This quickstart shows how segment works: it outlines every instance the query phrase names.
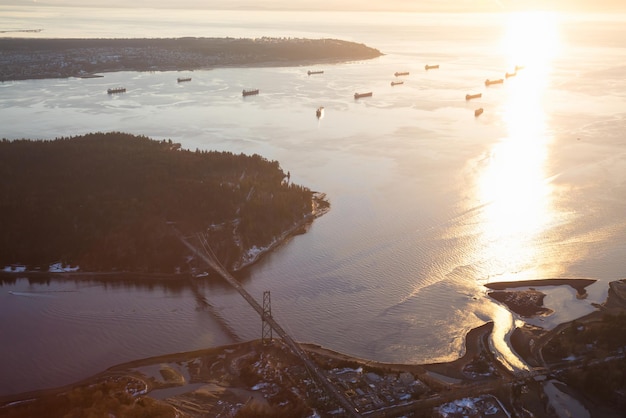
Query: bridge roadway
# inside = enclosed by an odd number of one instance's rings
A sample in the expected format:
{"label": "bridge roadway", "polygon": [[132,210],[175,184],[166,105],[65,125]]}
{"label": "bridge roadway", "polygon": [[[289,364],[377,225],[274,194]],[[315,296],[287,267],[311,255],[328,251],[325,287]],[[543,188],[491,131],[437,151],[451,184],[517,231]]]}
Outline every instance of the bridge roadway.
{"label": "bridge roadway", "polygon": [[231,286],[237,290],[240,294],[248,303],[260,316],[263,320],[267,322],[294,354],[298,356],[312,374],[325,390],[327,394],[334,398],[349,416],[358,418],[361,416],[358,411],[345,397],[341,391],[336,388],[324,374],[320,368],[310,359],[306,353],[299,345],[276,321],[271,315],[266,315],[262,307],[245,289],[218,261],[213,254],[204,237],[199,235],[198,238],[203,247],[202,251],[192,244],[175,228],[173,228],[178,239],[194,254],[201,259],[211,268],[226,280]]}

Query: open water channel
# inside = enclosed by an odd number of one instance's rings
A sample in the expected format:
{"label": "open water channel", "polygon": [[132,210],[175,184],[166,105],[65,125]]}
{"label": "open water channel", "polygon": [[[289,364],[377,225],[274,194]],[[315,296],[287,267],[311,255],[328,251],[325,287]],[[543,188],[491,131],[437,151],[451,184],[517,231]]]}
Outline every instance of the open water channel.
{"label": "open water channel", "polygon": [[[212,149],[259,154],[278,161],[294,182],[328,194],[332,210],[244,273],[241,278],[249,292],[261,299],[263,290],[271,290],[273,316],[299,341],[312,342],[358,357],[382,361],[415,363],[450,360],[461,354],[466,331],[491,319],[496,322],[495,350],[514,367],[524,367],[508,349],[505,336],[517,318],[487,297],[484,283],[560,277],[597,279],[586,300],[577,300],[571,288],[547,289],[546,303],[556,314],[534,322],[549,327],[593,310],[591,303],[604,301],[609,281],[623,278],[626,271],[626,117],[626,16],[486,15],[433,15],[385,13],[200,12],[64,9],[2,6],[1,28],[43,28],[42,37],[282,36],[354,40],[379,49],[386,55],[373,60],[306,67],[237,68],[187,72],[110,73],[101,78],[20,81],[0,83],[0,137],[46,139],[98,131],[122,131],[180,142],[185,149]],[[23,273],[0,282],[0,395],[71,383],[124,361],[260,338],[261,324],[255,313],[235,291],[215,279],[197,284],[104,278],[33,280]],[[526,67],[501,85],[485,87],[484,79],[502,77],[517,64]],[[396,71],[409,71],[403,85],[391,86]],[[243,88],[260,88],[261,95],[241,98]],[[106,95],[107,87],[126,86],[126,94]],[[355,91],[373,91],[371,98],[354,101]],[[465,94],[481,92],[482,98],[467,103]],[[424,64],[440,64],[439,70],[424,71]],[[326,108],[322,119],[314,115],[318,105]],[[190,83],[176,83],[181,76],[193,77]],[[324,74],[307,76],[309,70],[324,70]],[[473,115],[477,107],[485,109],[480,118]]]}

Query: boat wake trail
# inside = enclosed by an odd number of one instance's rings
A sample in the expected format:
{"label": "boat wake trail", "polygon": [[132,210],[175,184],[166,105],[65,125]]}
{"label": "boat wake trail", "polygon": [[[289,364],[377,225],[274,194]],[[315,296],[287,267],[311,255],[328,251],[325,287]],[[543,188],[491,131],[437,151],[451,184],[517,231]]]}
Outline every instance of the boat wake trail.
{"label": "boat wake trail", "polygon": [[13,291],[9,291],[8,293],[15,296],[27,297],[44,298],[52,298],[56,295],[50,294],[52,292],[25,292]]}

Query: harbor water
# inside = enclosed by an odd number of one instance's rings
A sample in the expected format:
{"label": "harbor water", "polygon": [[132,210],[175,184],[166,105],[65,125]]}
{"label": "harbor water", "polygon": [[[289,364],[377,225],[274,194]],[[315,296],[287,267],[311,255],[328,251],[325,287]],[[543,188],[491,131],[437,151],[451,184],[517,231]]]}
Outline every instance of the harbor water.
{"label": "harbor water", "polygon": [[[626,64],[626,15],[481,14],[177,11],[0,6],[0,30],[44,29],[40,32],[5,32],[2,36],[53,37],[284,37],[335,38],[359,42],[378,49],[385,55],[373,60],[309,66],[248,68],[218,68],[194,71],[103,73],[103,77],[0,82],[0,138],[50,139],[99,131],[121,131],[180,142],[185,149],[220,150],[259,155],[278,161],[294,182],[327,194],[332,209],[312,224],[305,234],[295,236],[240,275],[247,290],[260,300],[264,290],[271,290],[273,316],[298,341],[316,343],[352,356],[386,362],[420,363],[451,360],[461,355],[466,332],[488,321],[495,321],[493,344],[498,356],[513,368],[525,367],[507,345],[507,335],[519,318],[487,296],[485,283],[550,278],[596,278],[585,299],[577,299],[574,289],[558,287],[543,288],[552,316],[527,321],[549,328],[589,312],[606,298],[609,281],[623,278],[626,271]],[[0,396],[75,382],[121,362],[159,355],[222,345],[261,337],[261,321],[238,293],[216,279],[180,282],[97,276],[65,279],[17,274],[0,280]],[[498,85],[485,86],[485,80],[503,78],[518,66],[517,74]],[[107,88],[126,87],[126,93],[108,95]],[[259,95],[242,97],[242,89],[259,89]],[[354,92],[371,92],[373,96],[355,100]],[[465,100],[466,94],[479,94],[481,98]],[[191,77],[189,82],[177,83],[178,77]]]}

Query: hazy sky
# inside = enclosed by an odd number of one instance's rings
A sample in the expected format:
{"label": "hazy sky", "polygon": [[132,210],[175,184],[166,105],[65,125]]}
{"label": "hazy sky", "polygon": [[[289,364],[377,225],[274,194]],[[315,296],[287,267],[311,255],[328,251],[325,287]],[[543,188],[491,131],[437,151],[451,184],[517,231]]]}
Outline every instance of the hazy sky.
{"label": "hazy sky", "polygon": [[479,11],[524,10],[550,10],[606,12],[618,10],[626,12],[626,0],[388,0],[384,1],[366,0],[130,0],[3,0],[2,4],[65,6],[124,7],[177,8],[226,9],[266,9],[289,10],[380,10],[407,11]]}

